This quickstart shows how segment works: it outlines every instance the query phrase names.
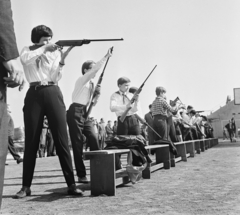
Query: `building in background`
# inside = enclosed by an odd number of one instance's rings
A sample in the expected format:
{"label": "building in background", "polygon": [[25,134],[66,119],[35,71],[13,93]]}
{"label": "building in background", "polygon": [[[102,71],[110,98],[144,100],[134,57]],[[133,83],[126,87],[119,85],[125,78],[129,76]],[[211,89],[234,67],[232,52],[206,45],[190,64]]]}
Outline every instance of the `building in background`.
{"label": "building in background", "polygon": [[226,105],[225,105],[209,115],[209,116],[206,117],[210,120],[214,130],[214,137],[221,138],[223,137],[223,127],[227,124],[228,124],[230,119],[233,118],[235,119],[236,126],[236,130],[240,129],[240,105],[236,104],[235,104],[234,100],[232,101],[228,101],[227,99]]}

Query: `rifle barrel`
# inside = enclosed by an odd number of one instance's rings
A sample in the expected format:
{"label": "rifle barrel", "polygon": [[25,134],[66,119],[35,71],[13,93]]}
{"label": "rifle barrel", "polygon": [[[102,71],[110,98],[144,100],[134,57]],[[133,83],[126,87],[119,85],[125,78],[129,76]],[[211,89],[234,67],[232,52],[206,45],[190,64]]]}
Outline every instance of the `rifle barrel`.
{"label": "rifle barrel", "polygon": [[143,86],[153,72],[157,66],[156,64],[155,66],[147,77],[143,83],[140,88],[143,87]]}
{"label": "rifle barrel", "polygon": [[88,39],[92,42],[99,41],[123,41],[123,38],[119,38],[121,39]]}
{"label": "rifle barrel", "polygon": [[81,43],[84,41],[89,41],[89,43],[92,42],[99,42],[103,41],[101,42],[112,41],[123,41],[123,38],[119,39],[91,39],[75,40],[60,40],[56,42],[57,45],[62,46],[77,46],[85,44],[86,43]]}

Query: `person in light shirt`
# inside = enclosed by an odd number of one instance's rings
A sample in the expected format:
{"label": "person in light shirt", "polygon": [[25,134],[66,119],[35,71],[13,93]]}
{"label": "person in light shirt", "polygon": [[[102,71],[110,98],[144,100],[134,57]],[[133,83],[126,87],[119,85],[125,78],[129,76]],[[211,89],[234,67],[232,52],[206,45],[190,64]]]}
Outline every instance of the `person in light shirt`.
{"label": "person in light shirt", "polygon": [[76,187],[74,177],[71,156],[68,144],[68,138],[66,122],[66,111],[65,106],[60,88],[57,85],[62,76],[63,68],[67,56],[73,47],[69,47],[65,52],[61,51],[57,45],[50,43],[53,35],[52,30],[48,27],[43,24],[32,29],[31,39],[34,45],[24,47],[20,55],[20,59],[23,66],[26,78],[30,86],[25,98],[23,107],[25,131],[25,145],[23,167],[22,189],[15,195],[15,198],[23,198],[32,194],[30,189],[32,182],[36,160],[36,154],[39,147],[40,138],[44,117],[46,114],[52,134],[61,166],[68,188],[68,195],[82,195],[82,191]]}
{"label": "person in light shirt", "polygon": [[[117,84],[119,89],[117,92],[113,93],[110,99],[110,110],[116,114],[118,119],[117,124],[117,130],[116,134],[119,135],[141,135],[141,130],[140,123],[136,115],[134,114],[139,114],[140,107],[138,97],[138,95],[134,95],[133,93],[137,89],[133,89],[133,92],[129,90],[130,80],[130,79],[126,77],[122,77],[117,80]],[[115,158],[115,166],[116,170],[121,169],[122,167],[121,160],[120,162],[121,155],[116,155]],[[126,117],[123,122],[120,119],[124,112],[127,112],[127,110],[129,110],[126,116]],[[135,96],[135,101],[131,104],[130,100],[134,97],[132,96]]]}
{"label": "person in light shirt", "polygon": [[[119,89],[117,92],[113,93],[110,99],[110,108],[111,112],[115,112],[116,115],[118,119],[117,125],[117,135],[140,135],[141,133],[140,124],[138,119],[135,114],[139,114],[140,107],[139,103],[138,96],[134,96],[136,97],[135,101],[131,105],[130,101],[134,95],[130,92],[129,91],[130,79],[126,77],[122,77],[118,79],[117,84]],[[127,114],[126,118],[122,123],[120,119],[122,115],[127,109],[130,109]]]}
{"label": "person in light shirt", "polygon": [[98,138],[95,132],[93,123],[91,120],[87,120],[86,117],[87,109],[93,95],[93,92],[97,92],[97,94],[100,94],[100,87],[98,86],[94,88],[92,80],[96,75],[108,58],[112,56],[111,48],[107,53],[101,60],[96,63],[91,60],[84,62],[82,66],[82,74],[76,81],[73,93],[72,94],[72,103],[69,108],[67,112],[67,121],[69,129],[69,132],[73,150],[74,160],[75,165],[79,183],[87,183],[89,182],[86,176],[86,171],[84,163],[82,158],[83,152],[83,145],[86,141],[86,137],[89,145],[91,150],[99,150]]}

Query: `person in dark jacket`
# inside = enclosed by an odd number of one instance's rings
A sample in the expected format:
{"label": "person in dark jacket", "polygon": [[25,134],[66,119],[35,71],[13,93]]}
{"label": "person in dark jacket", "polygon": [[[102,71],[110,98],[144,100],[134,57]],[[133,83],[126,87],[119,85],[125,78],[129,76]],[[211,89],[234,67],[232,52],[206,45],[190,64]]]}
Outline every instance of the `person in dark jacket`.
{"label": "person in dark jacket", "polygon": [[[146,113],[144,118],[147,123],[153,128],[153,117],[152,112],[151,110],[152,106],[150,103],[149,107],[149,111],[147,114]],[[153,131],[148,127],[147,128],[148,140],[148,144],[151,145],[152,145],[154,141],[154,137],[155,135]]]}
{"label": "person in dark jacket", "polygon": [[[18,58],[19,56],[14,29],[14,26],[12,16],[11,4],[10,0],[1,0],[0,3],[0,114],[1,118],[0,121],[1,125],[1,129],[5,129],[7,131],[8,122],[7,119],[6,91],[6,87],[15,87],[19,86],[19,90],[23,89],[25,82],[22,68],[18,62]],[[8,132],[1,133],[0,138],[0,151],[2,152],[0,156],[0,209],[1,207],[3,186],[5,167],[5,163],[7,154],[8,144]]]}

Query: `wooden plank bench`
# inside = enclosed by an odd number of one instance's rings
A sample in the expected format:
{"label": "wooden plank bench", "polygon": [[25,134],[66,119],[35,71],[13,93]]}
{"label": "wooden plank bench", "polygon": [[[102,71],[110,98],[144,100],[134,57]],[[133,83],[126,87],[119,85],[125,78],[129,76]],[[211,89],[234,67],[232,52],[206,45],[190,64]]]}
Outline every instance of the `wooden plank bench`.
{"label": "wooden plank bench", "polygon": [[151,172],[155,171],[163,167],[165,169],[170,169],[171,164],[170,157],[169,145],[165,144],[161,145],[151,145],[144,147],[147,149],[154,149],[156,150],[155,153],[156,162],[154,162],[150,164],[148,163],[146,168],[145,169],[142,174],[142,177],[145,179],[150,179],[151,177]]}
{"label": "wooden plank bench", "polygon": [[[129,178],[125,168],[117,171],[115,171],[115,154],[127,154],[131,151],[128,149],[119,149],[117,150],[108,150],[94,151],[84,152],[85,159],[90,159],[91,195],[99,195],[104,194],[110,196],[116,195],[116,186],[123,184],[129,183]],[[194,157],[196,152],[199,154],[204,151],[210,147],[218,144],[218,139],[214,138],[210,139],[204,139],[181,142],[175,143],[179,156],[175,157],[169,150],[169,145],[152,145],[144,147],[148,150],[155,149],[155,157],[156,161],[152,163],[147,165],[146,169],[143,171],[142,176],[145,179],[151,179],[151,173],[156,170],[162,168],[166,169],[170,169],[170,167],[175,167],[176,162],[181,160],[183,161],[187,161],[187,157]]]}
{"label": "wooden plank bench", "polygon": [[[99,195],[104,194],[110,196],[116,195],[116,186],[123,184],[130,182],[129,181],[128,175],[125,169],[115,171],[115,154],[127,154],[131,151],[128,149],[119,149],[117,150],[110,150],[92,151],[84,152],[85,160],[90,159],[90,165],[91,195]],[[151,172],[162,167],[163,166],[166,169],[170,169],[170,154],[168,145],[152,145],[144,147],[147,149],[154,149],[156,150],[155,154],[156,162],[149,164],[143,172],[143,178],[150,178]],[[162,166],[159,165],[161,162]]]}

